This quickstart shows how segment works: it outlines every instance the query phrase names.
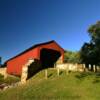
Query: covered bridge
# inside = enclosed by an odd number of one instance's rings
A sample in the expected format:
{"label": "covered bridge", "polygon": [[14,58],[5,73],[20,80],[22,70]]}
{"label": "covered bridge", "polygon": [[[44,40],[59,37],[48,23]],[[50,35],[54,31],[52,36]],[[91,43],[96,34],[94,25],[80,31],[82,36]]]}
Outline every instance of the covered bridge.
{"label": "covered bridge", "polygon": [[[23,66],[26,64],[27,64],[28,60],[32,59],[36,60],[35,61],[32,66],[32,63],[28,65],[30,66],[27,67],[31,66],[30,68],[32,67],[34,72],[35,68],[37,70],[49,67],[54,67],[54,64],[57,63],[63,63],[64,57],[64,49],[59,46],[55,41],[50,41],[48,42],[37,44],[28,49],[12,58],[5,62],[7,63],[5,63],[7,67],[7,73],[10,74],[14,75],[21,76]],[[38,61],[38,66],[36,66],[36,65]],[[31,70],[32,73],[32,69],[28,69]],[[34,64],[35,62],[35,66]]]}

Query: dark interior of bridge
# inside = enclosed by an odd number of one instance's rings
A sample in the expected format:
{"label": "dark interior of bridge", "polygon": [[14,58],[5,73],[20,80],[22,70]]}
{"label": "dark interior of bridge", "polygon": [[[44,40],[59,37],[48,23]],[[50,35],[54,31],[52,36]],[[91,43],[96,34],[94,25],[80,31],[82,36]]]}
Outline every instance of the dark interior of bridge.
{"label": "dark interior of bridge", "polygon": [[36,61],[32,63],[28,68],[28,78],[27,79],[31,78],[31,77],[41,70],[46,68],[50,68],[54,67],[54,65],[61,55],[61,53],[55,50],[49,49],[42,49],[40,52],[40,60],[34,60]]}
{"label": "dark interior of bridge", "polygon": [[42,68],[54,67],[54,65],[61,55],[61,53],[55,50],[49,49],[42,49],[40,55],[40,59],[42,66]]}

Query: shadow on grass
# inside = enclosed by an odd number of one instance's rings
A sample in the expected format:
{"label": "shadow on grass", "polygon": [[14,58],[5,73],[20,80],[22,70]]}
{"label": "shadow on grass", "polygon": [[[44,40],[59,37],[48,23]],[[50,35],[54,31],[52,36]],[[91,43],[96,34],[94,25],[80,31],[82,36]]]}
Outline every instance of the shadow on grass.
{"label": "shadow on grass", "polygon": [[[55,73],[50,73],[48,76],[48,78],[52,77],[54,74]],[[63,73],[63,71],[61,71],[60,70],[59,75],[62,75]],[[57,73],[56,72],[56,74],[57,74]]]}
{"label": "shadow on grass", "polygon": [[[93,80],[91,81],[93,84],[100,83],[100,73],[87,72],[84,72],[82,73],[77,74],[79,75],[75,75],[76,78],[81,81],[85,79],[86,77],[87,79],[88,80],[90,78]],[[87,77],[88,77],[89,78],[87,78]]]}
{"label": "shadow on grass", "polygon": [[96,73],[96,77],[100,77],[100,73]]}
{"label": "shadow on grass", "polygon": [[63,73],[63,71],[60,71],[59,75],[62,75]]}
{"label": "shadow on grass", "polygon": [[94,80],[93,81],[94,84],[99,83],[100,83],[100,73],[96,73],[95,76]]}
{"label": "shadow on grass", "polygon": [[77,75],[75,75],[76,78],[80,80],[82,80],[91,75],[93,74],[89,72],[84,72],[82,73],[81,73]]}
{"label": "shadow on grass", "polygon": [[93,82],[94,84],[99,83],[100,83],[100,79],[94,79]]}
{"label": "shadow on grass", "polygon": [[52,73],[48,75],[48,78],[50,78],[53,74]]}

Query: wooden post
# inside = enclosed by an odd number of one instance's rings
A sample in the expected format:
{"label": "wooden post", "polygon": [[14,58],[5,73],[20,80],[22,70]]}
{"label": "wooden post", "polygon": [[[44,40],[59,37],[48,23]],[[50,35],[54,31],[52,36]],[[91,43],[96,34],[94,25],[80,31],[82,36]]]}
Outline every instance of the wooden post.
{"label": "wooden post", "polygon": [[76,71],[80,70],[78,68],[78,64],[76,63],[72,65],[75,66],[75,71]]}
{"label": "wooden post", "polygon": [[93,65],[93,71],[96,72],[96,67],[97,66]]}
{"label": "wooden post", "polygon": [[57,64],[55,62],[54,67],[55,69]]}
{"label": "wooden post", "polygon": [[57,68],[57,74],[59,77],[59,68]]}
{"label": "wooden post", "polygon": [[6,72],[4,75],[4,79],[6,79],[8,75]]}
{"label": "wooden post", "polygon": [[47,69],[45,69],[45,77],[47,80],[48,76]]}
{"label": "wooden post", "polygon": [[91,70],[91,65],[89,63],[89,70]]}
{"label": "wooden post", "polygon": [[7,72],[7,68],[5,68],[4,77],[4,79],[6,79],[8,75]]}
{"label": "wooden post", "polygon": [[68,75],[68,71],[69,72],[67,67],[66,70],[66,75]]}
{"label": "wooden post", "polygon": [[86,68],[85,64],[83,64],[83,70],[86,71],[85,68]]}

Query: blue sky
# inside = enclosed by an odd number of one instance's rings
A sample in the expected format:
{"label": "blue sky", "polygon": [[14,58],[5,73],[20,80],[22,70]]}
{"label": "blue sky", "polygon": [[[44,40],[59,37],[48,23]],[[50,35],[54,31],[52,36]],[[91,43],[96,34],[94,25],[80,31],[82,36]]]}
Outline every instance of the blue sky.
{"label": "blue sky", "polygon": [[21,52],[27,48],[37,43],[45,42],[50,40],[54,40],[61,45],[64,49],[68,50],[77,51],[80,49],[84,42],[88,42],[90,38],[89,37],[87,31],[88,27],[92,24],[96,23],[96,21],[100,20],[100,0],[0,0],[0,56],[2,56],[3,60],[4,61],[12,57]]}

